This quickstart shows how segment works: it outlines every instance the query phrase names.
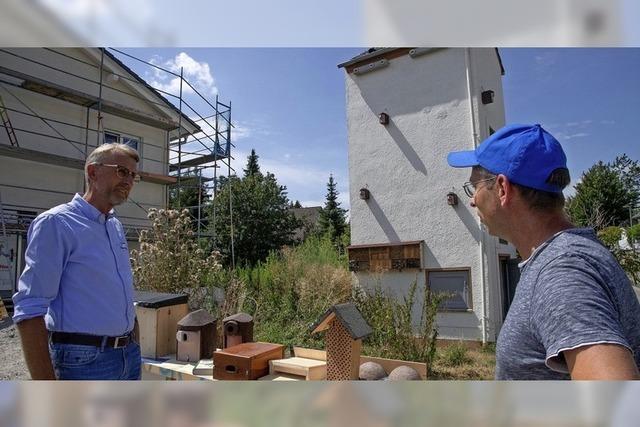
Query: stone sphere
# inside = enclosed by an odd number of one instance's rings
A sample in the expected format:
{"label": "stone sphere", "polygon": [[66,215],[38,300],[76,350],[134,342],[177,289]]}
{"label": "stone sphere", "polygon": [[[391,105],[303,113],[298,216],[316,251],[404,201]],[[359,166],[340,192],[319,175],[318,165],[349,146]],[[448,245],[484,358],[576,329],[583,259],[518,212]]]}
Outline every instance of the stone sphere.
{"label": "stone sphere", "polygon": [[386,373],[381,365],[377,363],[373,362],[366,362],[361,364],[359,370],[359,378],[362,380],[366,380],[371,381],[380,380],[386,377]]}
{"label": "stone sphere", "polygon": [[416,370],[408,366],[403,366],[396,367],[389,375],[389,380],[394,381],[420,380],[422,379]]}

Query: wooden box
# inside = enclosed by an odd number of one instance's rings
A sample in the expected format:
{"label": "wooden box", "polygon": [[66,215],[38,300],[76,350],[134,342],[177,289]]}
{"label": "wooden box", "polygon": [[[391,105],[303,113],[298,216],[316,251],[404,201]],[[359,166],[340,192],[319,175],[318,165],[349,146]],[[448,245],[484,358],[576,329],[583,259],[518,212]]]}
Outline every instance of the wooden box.
{"label": "wooden box", "polygon": [[134,297],[136,308],[136,315],[138,320],[140,333],[139,339],[142,357],[156,358],[176,353],[176,340],[177,324],[189,311],[187,302],[188,296],[184,294],[170,294],[150,292],[136,291]]}
{"label": "wooden box", "polygon": [[254,380],[266,375],[269,373],[269,360],[284,359],[284,345],[256,342],[251,343],[243,343],[218,351],[213,354],[214,365],[213,378],[220,380]]}

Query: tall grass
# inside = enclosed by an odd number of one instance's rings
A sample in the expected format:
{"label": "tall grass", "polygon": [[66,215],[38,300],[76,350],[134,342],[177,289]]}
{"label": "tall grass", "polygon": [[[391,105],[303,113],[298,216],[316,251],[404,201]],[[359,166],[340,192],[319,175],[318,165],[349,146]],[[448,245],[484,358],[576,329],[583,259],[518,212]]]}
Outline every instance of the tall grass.
{"label": "tall grass", "polygon": [[[333,305],[349,301],[353,301],[374,331],[364,342],[363,352],[368,355],[404,360],[426,362],[429,368],[435,356],[435,342],[436,338],[435,317],[438,305],[444,297],[432,294],[424,289],[422,301],[417,301],[418,288],[414,281],[408,294],[400,300],[378,287],[368,290],[354,288],[346,257],[340,253],[328,238],[310,237],[300,245],[271,253],[265,261],[253,267],[244,267],[236,269],[235,273],[219,272],[212,280],[214,285],[225,289],[225,301],[220,309],[220,318],[241,310],[254,315],[254,339],[262,341],[324,349],[324,337],[310,334],[310,326]],[[422,308],[419,319],[413,319],[412,311],[415,304]]]}

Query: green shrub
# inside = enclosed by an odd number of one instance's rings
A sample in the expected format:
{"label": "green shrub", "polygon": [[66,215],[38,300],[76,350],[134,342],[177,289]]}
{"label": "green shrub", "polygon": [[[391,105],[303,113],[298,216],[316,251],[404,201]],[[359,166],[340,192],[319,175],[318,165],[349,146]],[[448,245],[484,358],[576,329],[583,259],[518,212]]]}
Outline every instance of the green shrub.
{"label": "green shrub", "polygon": [[439,357],[443,365],[451,367],[458,367],[469,363],[472,361],[468,355],[468,348],[462,343],[456,343],[448,346],[441,350]]}
{"label": "green shrub", "polygon": [[132,267],[136,289],[141,289],[172,293],[186,292],[190,294],[190,300],[199,305],[201,299],[206,295],[212,279],[220,270],[219,253],[215,252],[208,253],[201,248],[193,232],[189,213],[186,209],[181,211],[159,209],[150,209],[148,216],[152,223],[151,229],[142,231],[139,238],[140,246],[138,250],[132,251]]}
{"label": "green shrub", "polygon": [[425,287],[421,304],[422,310],[417,325],[412,322],[412,309],[416,300],[417,282],[413,281],[408,294],[401,302],[392,295],[382,290],[379,286],[368,292],[357,290],[354,296],[357,306],[374,331],[365,341],[364,353],[373,356],[426,363],[428,376],[436,354],[436,341],[437,337],[436,318],[438,305],[450,296],[441,294],[433,294]]}
{"label": "green shrub", "polygon": [[603,243],[610,249],[614,249],[618,247],[619,242],[622,236],[622,229],[619,227],[611,226],[602,229],[598,232],[598,236]]}
{"label": "green shrub", "polygon": [[635,243],[640,241],[640,224],[634,224],[636,225],[631,226],[626,229],[627,238],[628,242],[632,247]]}

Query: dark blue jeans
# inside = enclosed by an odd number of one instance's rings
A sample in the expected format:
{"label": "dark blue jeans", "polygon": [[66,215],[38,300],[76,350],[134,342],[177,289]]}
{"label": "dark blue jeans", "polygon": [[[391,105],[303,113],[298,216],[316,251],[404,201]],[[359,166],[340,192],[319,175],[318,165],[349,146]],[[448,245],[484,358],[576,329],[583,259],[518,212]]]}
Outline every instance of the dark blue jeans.
{"label": "dark blue jeans", "polygon": [[115,348],[70,344],[50,343],[49,348],[52,362],[57,379],[62,380],[139,380],[141,376],[141,356],[139,344],[132,342],[125,347],[114,349]]}

